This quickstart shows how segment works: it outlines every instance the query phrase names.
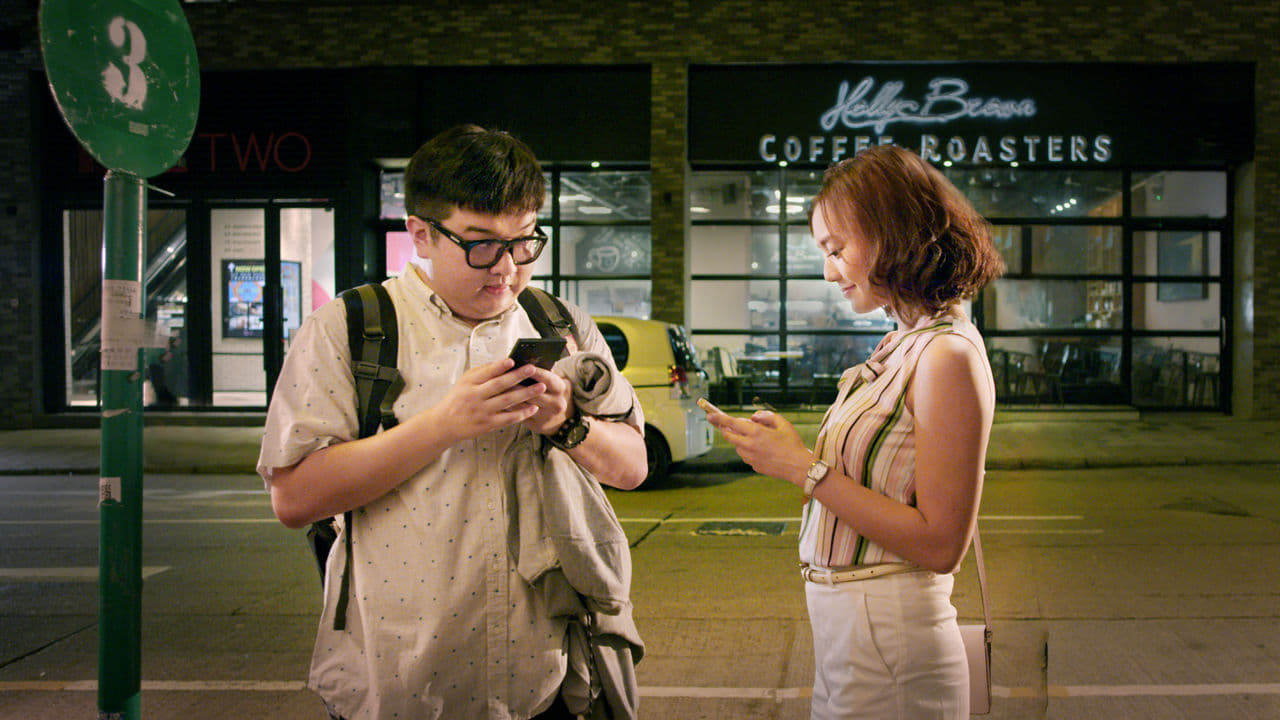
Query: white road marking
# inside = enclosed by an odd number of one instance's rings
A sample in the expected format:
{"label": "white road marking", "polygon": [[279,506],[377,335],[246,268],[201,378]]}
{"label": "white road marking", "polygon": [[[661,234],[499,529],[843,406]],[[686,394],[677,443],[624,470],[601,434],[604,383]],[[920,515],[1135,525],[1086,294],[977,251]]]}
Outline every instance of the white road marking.
{"label": "white road marking", "polygon": [[1100,529],[987,529],[983,528],[981,532],[982,535],[989,535],[1034,534],[1085,535],[1098,535],[1103,534],[1104,530]]}
{"label": "white road marking", "polygon": [[[774,517],[690,517],[672,518],[650,517],[619,517],[620,522],[676,524],[674,523],[729,522],[796,522],[800,521],[800,514],[786,516]],[[980,515],[979,521],[1075,521],[1084,520],[1083,516],[1075,515],[1050,515],[1044,516],[1030,515],[990,516]]]}
{"label": "white road marking", "polygon": [[[189,525],[212,524],[256,524],[263,523],[272,524],[280,522],[275,518],[201,518],[179,519],[160,519],[144,518],[143,525]],[[0,526],[13,525],[95,525],[99,523],[99,518],[94,519],[72,520],[0,520]]]}
{"label": "white road marking", "polygon": [[[689,517],[673,518],[651,517],[620,517],[619,522],[625,524],[674,525],[699,524],[717,522],[780,522],[797,524],[792,530],[797,530],[800,519],[797,515],[773,517]],[[144,518],[143,525],[267,524],[274,524],[279,521],[273,517],[253,518],[205,518]],[[983,528],[983,534],[992,535],[1004,534],[1091,535],[1103,534],[1103,529],[1041,528]],[[76,520],[48,520],[38,519],[16,520],[0,520],[0,526],[31,525],[97,525],[99,518]],[[1083,516],[980,516],[980,521],[1005,521],[1052,522],[1081,520]]]}
{"label": "white road marking", "polygon": [[[789,531],[797,532],[800,517],[796,515],[779,517],[693,517],[673,518],[649,517],[620,517],[619,522],[625,524],[667,525],[686,524],[749,522],[784,522],[793,524]],[[1098,535],[1103,534],[1105,530],[1094,528],[1081,529],[1073,528],[988,528],[982,528],[983,535]],[[1008,516],[980,516],[979,521],[1006,522],[1068,522],[1084,520],[1082,515],[1051,515],[1047,516],[1027,515],[1010,515]]]}
{"label": "white road marking", "polygon": [[[88,582],[97,581],[99,576],[99,567],[47,567],[45,568],[0,568],[0,582]],[[141,575],[144,579],[169,570],[171,566],[143,566]]]}
{"label": "white road marking", "polygon": [[[1050,685],[1047,689],[1047,696],[1051,698],[1096,697],[1136,697],[1145,696],[1168,697],[1195,696],[1258,695],[1280,695],[1280,683],[1218,683],[1214,684],[1166,684],[1114,685],[1074,685],[1064,686]],[[1034,688],[1013,688],[992,686],[993,695],[1011,698],[1044,697],[1046,693]]]}
{"label": "white road marking", "polygon": [[[1212,684],[1077,685],[1048,687],[1047,697],[1057,699],[1092,697],[1133,697],[1148,696],[1169,697],[1194,696],[1280,695],[1280,683],[1220,683]],[[684,699],[770,699],[778,701],[809,699],[813,691],[808,687],[776,688],[729,687],[640,686],[640,696],[651,698]],[[142,681],[140,690],[148,692],[298,692],[307,689],[304,681]],[[0,692],[97,692],[96,680],[61,681],[48,680],[44,681],[0,681]],[[1044,698],[1046,692],[1036,688],[996,686],[991,689],[994,697],[1008,699]]]}

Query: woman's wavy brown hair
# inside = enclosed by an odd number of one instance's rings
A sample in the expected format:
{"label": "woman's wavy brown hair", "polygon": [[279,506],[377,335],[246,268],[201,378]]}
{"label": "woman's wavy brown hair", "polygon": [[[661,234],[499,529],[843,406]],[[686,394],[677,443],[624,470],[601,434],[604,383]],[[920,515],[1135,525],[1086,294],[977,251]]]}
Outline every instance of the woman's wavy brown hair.
{"label": "woman's wavy brown hair", "polygon": [[810,230],[813,213],[822,211],[832,233],[838,237],[857,230],[872,248],[869,281],[890,299],[889,308],[898,319],[909,322],[936,314],[959,300],[969,300],[1004,271],[1003,260],[991,241],[989,224],[939,171],[910,151],[897,146],[887,145],[869,148],[828,168],[810,209]]}

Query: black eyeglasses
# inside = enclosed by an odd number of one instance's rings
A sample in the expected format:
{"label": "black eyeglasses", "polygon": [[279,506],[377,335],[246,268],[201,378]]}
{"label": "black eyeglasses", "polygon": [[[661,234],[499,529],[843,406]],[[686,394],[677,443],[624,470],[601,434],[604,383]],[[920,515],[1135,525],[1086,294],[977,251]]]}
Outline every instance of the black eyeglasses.
{"label": "black eyeglasses", "polygon": [[549,239],[540,227],[535,226],[533,235],[508,239],[495,239],[465,240],[432,218],[422,217],[425,222],[457,244],[464,250],[468,266],[477,269],[491,268],[499,262],[505,252],[510,252],[513,262],[518,265],[525,265],[535,262]]}

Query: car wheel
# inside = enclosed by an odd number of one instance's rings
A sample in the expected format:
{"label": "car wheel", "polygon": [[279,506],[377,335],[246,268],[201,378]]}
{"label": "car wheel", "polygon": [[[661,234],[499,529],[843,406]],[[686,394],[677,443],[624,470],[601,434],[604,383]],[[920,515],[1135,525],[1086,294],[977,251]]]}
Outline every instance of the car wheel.
{"label": "car wheel", "polygon": [[648,464],[648,472],[645,482],[647,483],[665,478],[670,468],[671,462],[671,453],[668,445],[661,433],[651,426],[647,426],[644,439]]}

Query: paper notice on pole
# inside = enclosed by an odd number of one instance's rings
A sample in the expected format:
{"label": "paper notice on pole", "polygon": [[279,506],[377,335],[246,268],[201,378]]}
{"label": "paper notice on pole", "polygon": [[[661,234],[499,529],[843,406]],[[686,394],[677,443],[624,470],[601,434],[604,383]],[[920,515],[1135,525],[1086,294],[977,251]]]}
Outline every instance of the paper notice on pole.
{"label": "paper notice on pole", "polygon": [[122,502],[122,483],[120,477],[100,477],[99,488],[99,505],[108,502]]}
{"label": "paper notice on pole", "polygon": [[100,368],[105,371],[114,370],[132,371],[138,369],[139,329],[142,324],[141,313],[141,283],[137,281],[112,279],[103,279],[101,316],[102,320]]}

